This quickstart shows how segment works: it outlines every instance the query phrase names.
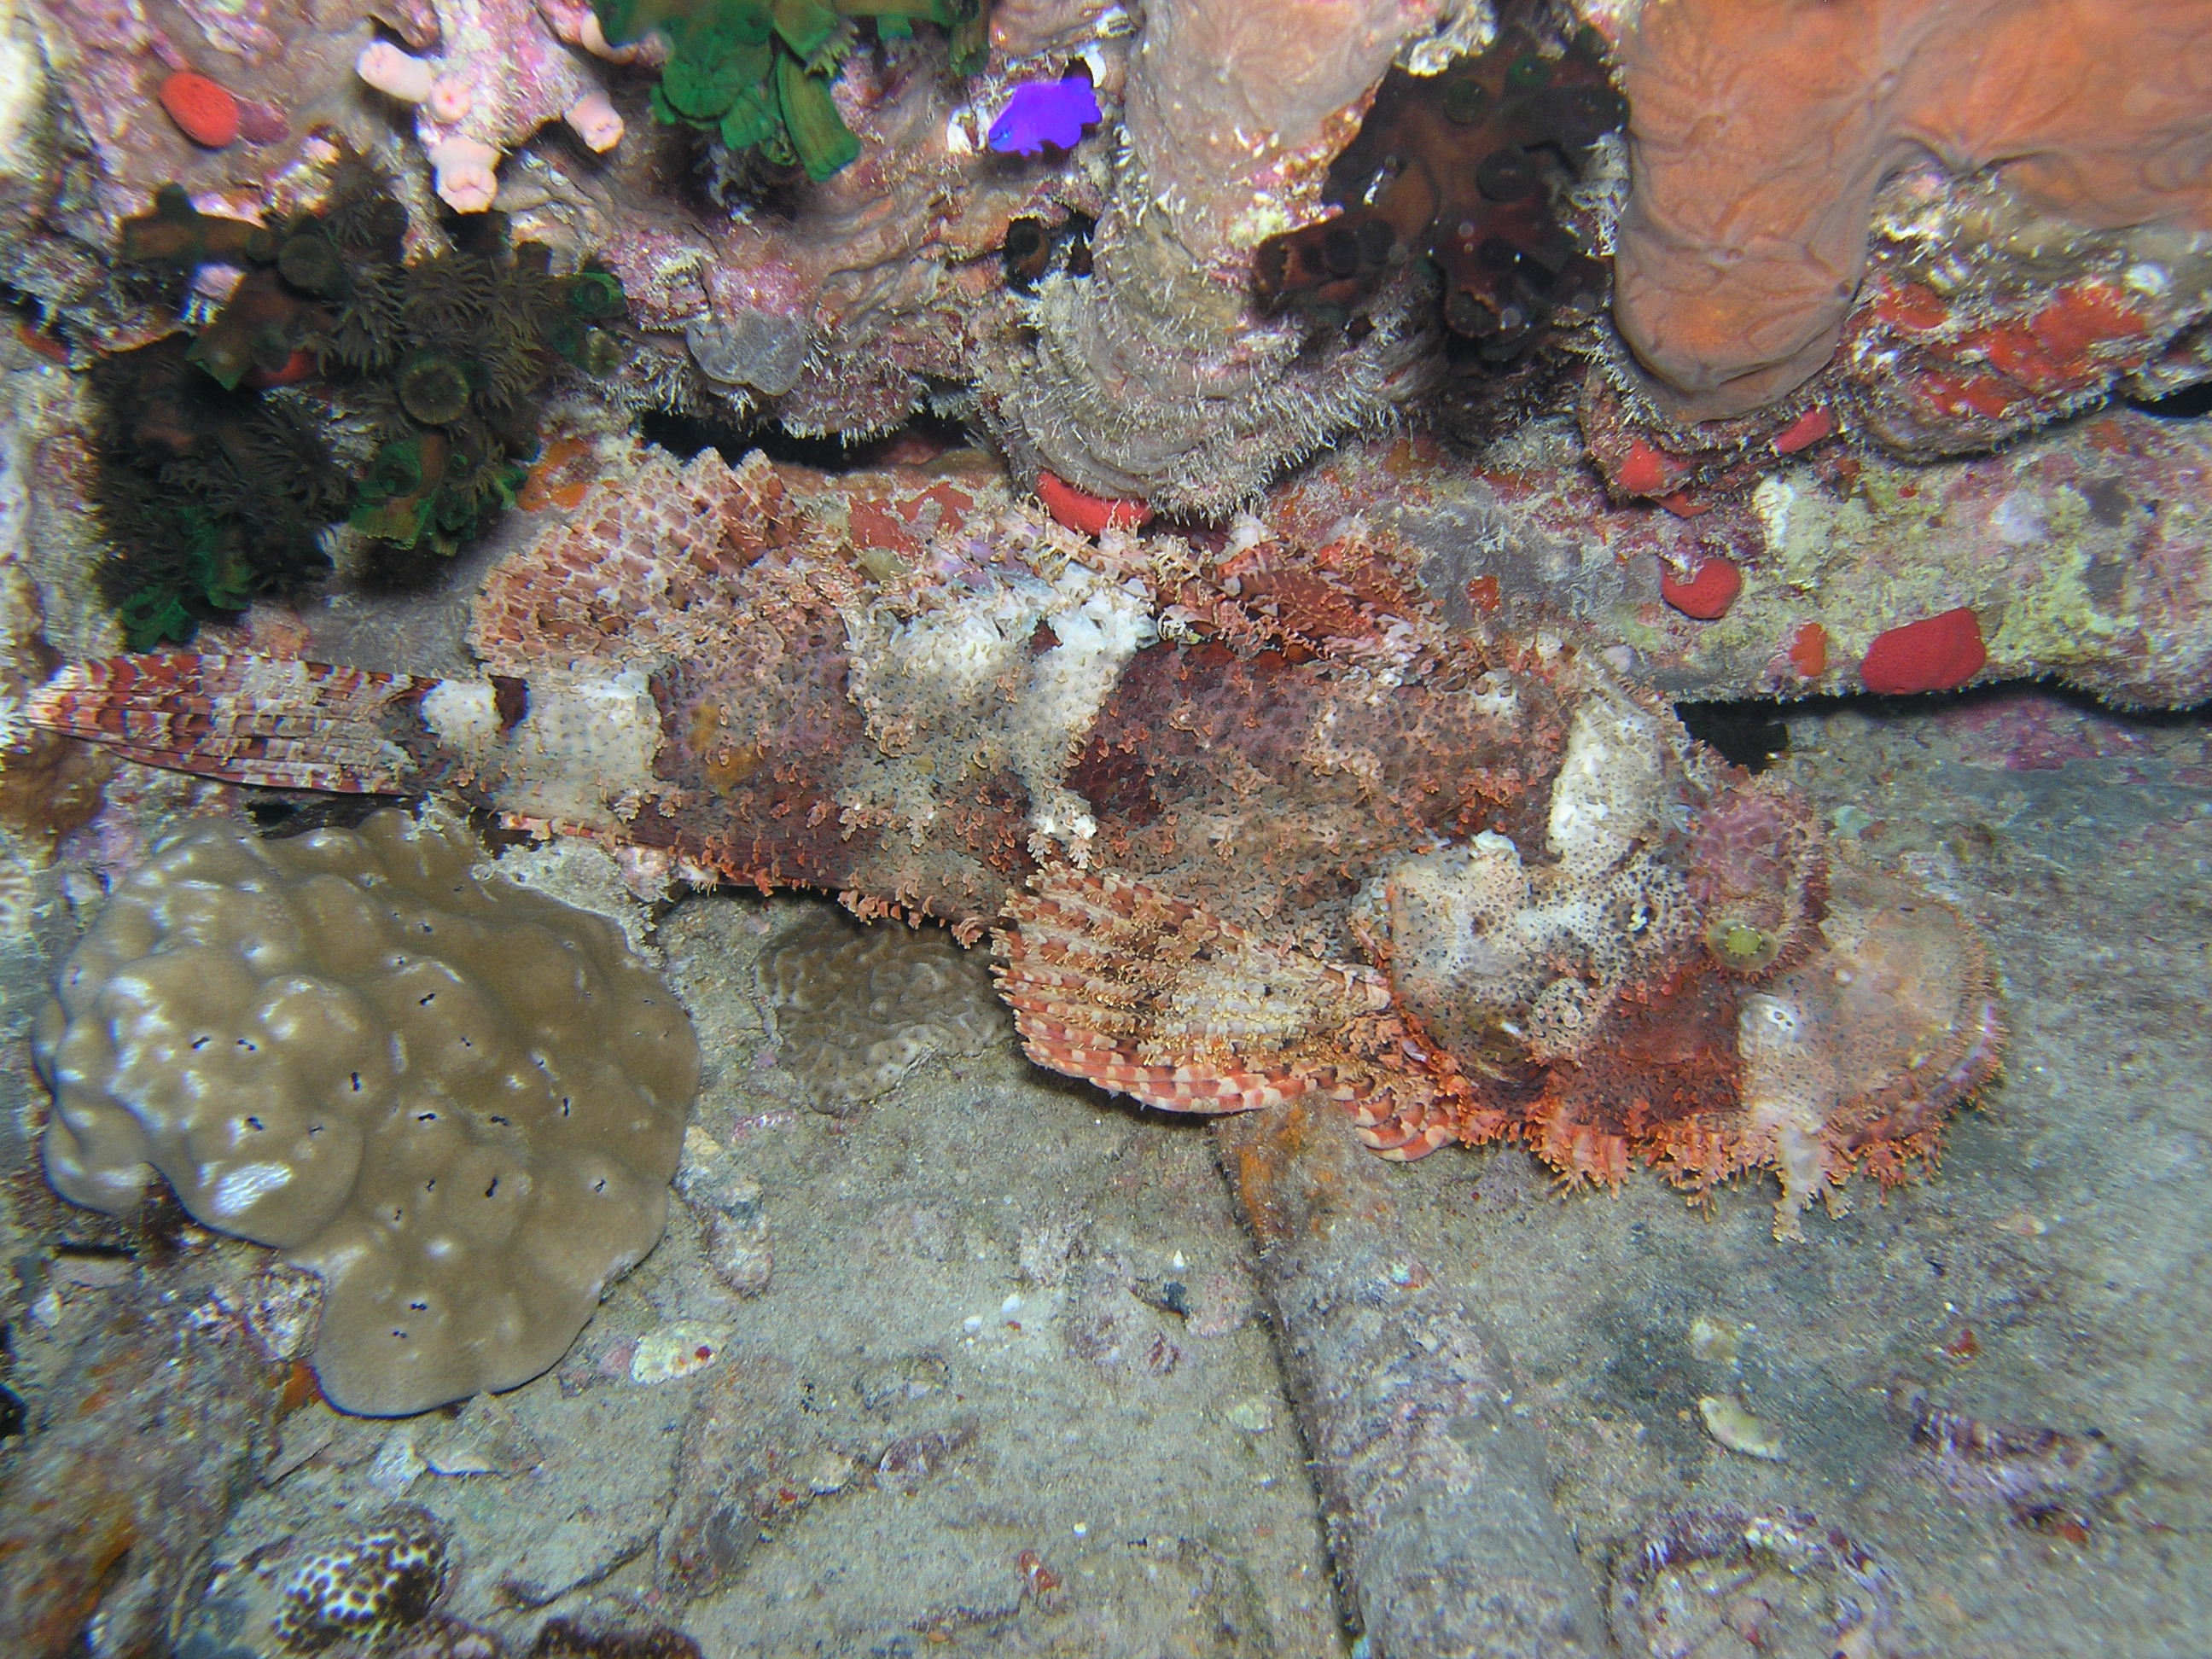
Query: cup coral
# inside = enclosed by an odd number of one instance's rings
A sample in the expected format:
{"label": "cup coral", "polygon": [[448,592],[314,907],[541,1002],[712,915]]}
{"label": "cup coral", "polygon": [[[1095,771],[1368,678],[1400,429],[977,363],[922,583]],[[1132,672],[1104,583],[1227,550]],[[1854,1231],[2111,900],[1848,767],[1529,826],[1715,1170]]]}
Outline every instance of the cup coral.
{"label": "cup coral", "polygon": [[167,844],[119,887],[67,963],[34,1033],[34,1055],[57,1099],[44,1144],[49,1179],[70,1200],[117,1214],[135,1208],[158,1176],[203,1224],[276,1247],[326,1282],[315,1367],[325,1396],[343,1410],[397,1415],[528,1380],[559,1359],[592,1312],[605,1284],[641,1258],[659,1238],[700,1062],[686,1013],[607,921],[470,870],[475,849],[462,833],[387,811],[362,827],[266,842],[226,823],[201,823]]}
{"label": "cup coral", "polygon": [[1605,271],[1559,222],[1554,196],[1580,169],[1594,141],[1621,123],[1626,107],[1611,83],[1601,40],[1586,27],[1559,52],[1525,24],[1513,24],[1486,51],[1425,79],[1395,68],[1384,80],[1357,137],[1330,167],[1325,196],[1342,210],[1324,222],[1269,240],[1256,263],[1255,290],[1268,306],[1295,306],[1316,325],[1338,327],[1373,299],[1393,272],[1414,259],[1431,259],[1443,275],[1443,319],[1468,370],[1491,373],[1527,354],[1556,306],[1594,313],[1604,292]]}

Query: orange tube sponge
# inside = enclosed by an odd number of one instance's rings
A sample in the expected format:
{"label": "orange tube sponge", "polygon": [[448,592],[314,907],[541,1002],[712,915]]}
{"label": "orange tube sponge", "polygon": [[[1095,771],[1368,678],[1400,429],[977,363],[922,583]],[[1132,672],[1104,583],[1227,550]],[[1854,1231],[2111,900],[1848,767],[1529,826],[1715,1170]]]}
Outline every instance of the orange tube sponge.
{"label": "orange tube sponge", "polygon": [[1883,181],[1929,154],[1957,175],[1991,168],[2033,208],[2096,231],[2153,225],[2212,231],[2212,38],[2200,0],[1650,0],[1623,49],[1633,151],[1632,191],[1618,239],[1615,312],[1622,336],[1660,383],[1652,390],[1676,420],[1740,416],[1802,385],[1829,359],[1864,266],[1869,210]]}

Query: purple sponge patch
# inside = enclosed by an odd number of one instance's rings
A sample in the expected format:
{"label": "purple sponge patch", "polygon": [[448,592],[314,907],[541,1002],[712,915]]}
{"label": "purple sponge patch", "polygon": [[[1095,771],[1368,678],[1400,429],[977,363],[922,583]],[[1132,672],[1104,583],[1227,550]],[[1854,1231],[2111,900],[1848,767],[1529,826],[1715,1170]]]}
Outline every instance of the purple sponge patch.
{"label": "purple sponge patch", "polygon": [[1047,146],[1070,150],[1079,143],[1086,129],[1100,122],[1101,113],[1091,82],[1079,74],[1055,81],[1029,82],[1018,86],[990,127],[987,143],[995,152],[1028,156],[1041,154]]}

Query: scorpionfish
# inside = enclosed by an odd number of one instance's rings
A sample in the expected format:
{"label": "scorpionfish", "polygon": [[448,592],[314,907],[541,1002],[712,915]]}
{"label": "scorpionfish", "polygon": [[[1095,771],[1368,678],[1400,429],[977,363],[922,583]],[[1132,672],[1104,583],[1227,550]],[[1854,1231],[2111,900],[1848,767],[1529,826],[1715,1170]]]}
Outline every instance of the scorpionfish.
{"label": "scorpionfish", "polygon": [[708,451],[687,464],[651,448],[624,459],[569,515],[494,568],[476,601],[470,641],[483,672],[439,678],[240,653],[135,655],[65,666],[36,699],[35,722],[149,763],[275,788],[457,795],[528,828],[599,837],[692,879],[832,890],[859,915],[943,921],[966,942],[993,933],[999,987],[1037,1062],[1171,1111],[1237,1113],[1308,1097],[1337,1103],[1369,1148],[1404,1160],[1449,1144],[1519,1139],[1572,1183],[1617,1184],[1640,1161],[1698,1195],[1739,1172],[1771,1166],[1782,1181],[1778,1236],[1862,1166],[1887,1184],[1933,1151],[1946,1115],[1992,1073],[2002,1030],[1984,947],[1960,913],[1914,884],[1847,860],[1790,787],[1734,768],[1691,738],[1666,704],[1562,635],[1502,639],[1425,592],[1413,553],[1364,524],[1234,521],[1227,533],[1077,536],[991,483],[908,471],[833,478]]}

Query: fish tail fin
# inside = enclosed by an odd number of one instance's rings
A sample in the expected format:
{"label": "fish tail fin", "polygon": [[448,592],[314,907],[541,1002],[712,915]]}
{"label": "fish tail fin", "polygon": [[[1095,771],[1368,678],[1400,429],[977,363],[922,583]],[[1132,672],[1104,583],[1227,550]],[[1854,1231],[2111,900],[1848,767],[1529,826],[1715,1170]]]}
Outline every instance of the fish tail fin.
{"label": "fish tail fin", "polygon": [[31,700],[27,717],[33,726],[100,744],[139,763],[248,785],[342,793],[404,793],[423,786],[419,760],[396,739],[414,705],[439,681],[258,655],[166,653],[119,656],[64,665]]}

